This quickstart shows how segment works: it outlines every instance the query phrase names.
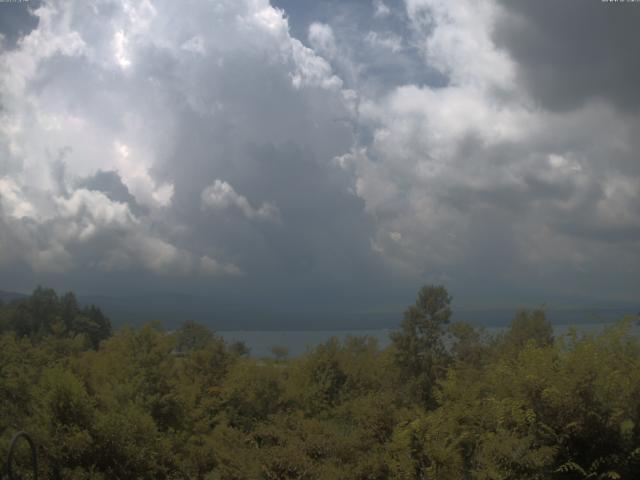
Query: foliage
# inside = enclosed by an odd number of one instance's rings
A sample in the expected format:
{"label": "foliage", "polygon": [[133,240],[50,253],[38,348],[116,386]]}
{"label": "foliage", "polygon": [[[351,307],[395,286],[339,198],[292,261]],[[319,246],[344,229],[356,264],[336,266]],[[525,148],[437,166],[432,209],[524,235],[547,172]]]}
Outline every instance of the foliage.
{"label": "foliage", "polygon": [[519,313],[506,331],[494,337],[465,323],[449,323],[451,298],[443,287],[425,287],[408,311],[390,346],[383,349],[371,338],[332,339],[297,358],[274,349],[275,358],[253,359],[241,345],[229,345],[205,327],[188,321],[176,332],[166,332],[157,324],[96,334],[82,318],[91,318],[94,325],[110,325],[97,309],[80,307],[71,293],[60,297],[50,290],[39,289],[29,298],[0,307],[0,455],[5,455],[11,436],[18,430],[28,430],[38,445],[42,478],[79,479],[346,479],[367,480],[400,479],[640,479],[640,343],[629,318],[596,335],[578,335],[574,330],[555,340],[543,310]]}
{"label": "foliage", "polygon": [[38,339],[49,335],[71,338],[81,335],[86,337],[92,348],[97,348],[100,342],[111,335],[111,325],[109,319],[95,306],[80,307],[74,294],[69,292],[59,297],[54,290],[38,287],[31,296],[0,307],[0,332],[7,331],[13,331],[17,336]]}
{"label": "foliage", "polygon": [[434,390],[438,380],[443,376],[445,370],[447,357],[443,340],[445,332],[445,325],[449,323],[452,312],[450,306],[452,298],[443,286],[433,286],[429,285],[423,287],[419,293],[415,305],[409,307],[405,312],[400,331],[392,333],[391,338],[396,348],[395,353],[397,363],[400,368],[400,373],[413,388],[415,397],[429,407],[434,407]]}

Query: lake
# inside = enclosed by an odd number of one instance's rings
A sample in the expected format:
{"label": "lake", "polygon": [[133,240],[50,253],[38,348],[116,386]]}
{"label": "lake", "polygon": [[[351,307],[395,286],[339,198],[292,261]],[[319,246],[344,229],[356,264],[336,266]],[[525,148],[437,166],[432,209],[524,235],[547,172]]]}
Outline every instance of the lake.
{"label": "lake", "polygon": [[[305,353],[309,349],[327,341],[333,337],[343,340],[350,336],[368,336],[376,339],[381,347],[387,346],[390,342],[389,335],[392,329],[378,329],[374,330],[338,330],[316,331],[224,331],[216,332],[228,342],[243,341],[250,349],[251,355],[257,357],[271,356],[271,347],[280,346],[288,348],[290,356],[298,356]],[[574,325],[578,331],[595,333],[612,324],[612,323],[587,323]],[[567,333],[571,325],[560,324],[562,325],[554,325],[554,334],[558,336]],[[497,333],[505,327],[486,327],[486,331],[490,333]],[[636,325],[633,332],[640,335],[640,328]]]}

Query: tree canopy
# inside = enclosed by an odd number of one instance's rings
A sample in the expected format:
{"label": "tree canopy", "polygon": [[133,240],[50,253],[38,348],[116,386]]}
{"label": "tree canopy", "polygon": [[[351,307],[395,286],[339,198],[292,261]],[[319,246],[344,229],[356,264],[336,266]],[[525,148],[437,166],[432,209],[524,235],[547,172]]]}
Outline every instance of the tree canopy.
{"label": "tree canopy", "polygon": [[27,430],[37,443],[42,478],[79,479],[353,479],[357,480],[418,479],[640,479],[640,343],[630,317],[596,334],[578,334],[575,330],[556,338],[543,310],[519,312],[507,329],[494,336],[466,323],[451,323],[451,299],[444,286],[426,286],[405,313],[403,321],[388,347],[382,349],[373,338],[332,339],[295,358],[276,348],[272,358],[251,358],[243,345],[230,345],[206,327],[189,321],[172,333],[155,324],[111,331],[108,320],[96,307],[80,307],[72,294],[59,296],[51,290],[37,289],[31,297],[0,306],[0,455],[5,456],[11,436],[18,430]]}

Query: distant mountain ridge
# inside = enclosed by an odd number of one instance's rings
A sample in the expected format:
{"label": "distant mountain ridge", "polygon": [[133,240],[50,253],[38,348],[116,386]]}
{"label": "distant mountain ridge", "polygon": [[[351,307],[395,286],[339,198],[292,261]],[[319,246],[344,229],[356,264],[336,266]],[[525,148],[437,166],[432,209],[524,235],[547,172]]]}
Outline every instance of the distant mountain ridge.
{"label": "distant mountain ridge", "polygon": [[6,291],[0,290],[0,301],[6,302],[10,302],[21,298],[24,298],[29,295],[27,295],[20,293],[16,292]]}

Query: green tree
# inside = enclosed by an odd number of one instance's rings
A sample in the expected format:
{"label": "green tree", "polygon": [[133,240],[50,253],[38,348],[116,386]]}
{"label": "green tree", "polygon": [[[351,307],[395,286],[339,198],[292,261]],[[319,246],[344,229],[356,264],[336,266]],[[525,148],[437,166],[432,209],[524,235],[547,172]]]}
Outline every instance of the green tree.
{"label": "green tree", "polygon": [[519,311],[508,327],[502,338],[503,347],[515,354],[529,343],[533,343],[536,346],[542,347],[552,345],[554,340],[552,324],[547,320],[545,311],[542,309],[537,309],[532,311],[524,310]]}
{"label": "green tree", "polygon": [[340,359],[341,348],[337,338],[333,337],[326,342],[318,346],[304,357],[301,361],[296,363],[294,368],[292,382],[298,395],[296,399],[307,412],[321,412],[340,404],[347,376],[342,367]]}
{"label": "green tree", "polygon": [[240,341],[234,341],[229,346],[229,350],[232,355],[236,357],[245,357],[250,354],[250,350],[248,346],[244,342]]}
{"label": "green tree", "polygon": [[271,348],[271,352],[277,362],[283,362],[289,355],[289,350],[286,346],[282,346],[276,345]]}
{"label": "green tree", "polygon": [[455,322],[449,325],[448,332],[450,336],[450,352],[454,360],[465,363],[470,366],[477,367],[481,365],[487,361],[490,353],[486,340],[486,335],[483,329],[477,328],[470,324],[465,322]]}
{"label": "green tree", "polygon": [[426,406],[433,407],[435,402],[434,391],[437,380],[443,376],[446,363],[447,354],[443,339],[445,331],[445,326],[449,323],[452,312],[450,307],[452,299],[444,286],[425,285],[419,292],[416,302],[405,311],[400,330],[391,334],[391,338],[395,348],[395,358],[405,380],[410,382],[416,395]]}
{"label": "green tree", "polygon": [[69,292],[59,298],[54,290],[41,287],[37,287],[31,296],[17,300],[7,307],[3,308],[0,317],[0,328],[4,323],[4,329],[11,329],[19,336],[38,340],[51,335],[72,338],[78,335],[84,335],[93,349],[97,349],[100,343],[112,334],[111,322],[98,307],[91,305],[81,309],[74,294]]}
{"label": "green tree", "polygon": [[210,329],[205,326],[193,321],[185,321],[176,333],[176,343],[175,348],[176,352],[182,354],[186,353],[207,347],[216,339],[214,334]]}

